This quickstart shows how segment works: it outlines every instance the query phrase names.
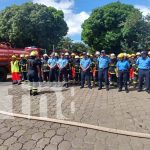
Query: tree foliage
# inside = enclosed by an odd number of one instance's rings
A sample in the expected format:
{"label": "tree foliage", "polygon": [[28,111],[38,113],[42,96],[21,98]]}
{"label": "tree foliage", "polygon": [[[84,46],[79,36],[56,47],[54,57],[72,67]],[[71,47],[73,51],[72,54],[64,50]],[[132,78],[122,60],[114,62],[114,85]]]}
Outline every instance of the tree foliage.
{"label": "tree foliage", "polygon": [[58,44],[56,48],[56,49],[60,51],[63,50],[67,50],[67,51],[79,53],[80,52],[84,52],[88,51],[89,47],[88,46],[81,42],[72,42],[74,41],[69,38],[70,37],[65,37],[63,38],[62,38],[60,42]]}
{"label": "tree foliage", "polygon": [[134,8],[134,6],[130,5],[123,4],[119,2],[115,2],[102,7],[98,8],[94,10],[93,11],[90,17],[83,23],[82,28],[83,28],[82,37],[83,41],[95,50],[104,49],[105,49],[109,52],[113,52],[118,53],[121,51],[134,51],[141,48],[147,48],[149,41],[146,45],[147,40],[149,39],[150,31],[149,21],[146,21],[142,14],[138,9]]}
{"label": "tree foliage", "polygon": [[52,7],[48,7],[44,5],[35,4],[31,3],[25,3],[24,5],[18,6],[15,5],[7,8],[4,10],[0,12],[0,41],[10,42],[11,43],[16,47],[23,47],[33,45],[44,48],[51,48],[52,50],[52,45],[58,43],[62,37],[66,35],[68,30],[67,24],[64,20],[64,16],[63,12]]}

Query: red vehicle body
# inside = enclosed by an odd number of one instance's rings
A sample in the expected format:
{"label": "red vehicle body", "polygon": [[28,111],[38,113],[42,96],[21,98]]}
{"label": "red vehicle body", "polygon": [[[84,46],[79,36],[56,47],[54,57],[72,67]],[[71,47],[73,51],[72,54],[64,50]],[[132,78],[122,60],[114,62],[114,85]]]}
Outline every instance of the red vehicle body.
{"label": "red vehicle body", "polygon": [[10,63],[12,55],[16,55],[19,60],[19,56],[22,54],[26,54],[25,55],[30,53],[33,50],[38,51],[39,56],[41,52],[41,49],[40,48],[28,47],[24,48],[26,49],[20,49],[12,48],[10,44],[8,43],[0,43],[0,82],[5,81],[6,81],[7,77],[7,74],[10,73]]}

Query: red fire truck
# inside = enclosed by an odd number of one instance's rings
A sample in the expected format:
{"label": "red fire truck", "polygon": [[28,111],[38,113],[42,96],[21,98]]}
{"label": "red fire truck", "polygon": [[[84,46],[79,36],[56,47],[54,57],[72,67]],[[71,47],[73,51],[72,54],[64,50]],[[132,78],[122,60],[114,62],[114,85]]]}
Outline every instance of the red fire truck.
{"label": "red fire truck", "polygon": [[16,55],[18,58],[19,60],[19,56],[22,54],[26,54],[25,55],[30,53],[33,50],[38,51],[39,56],[40,55],[42,54],[42,50],[41,48],[31,47],[27,47],[24,49],[20,49],[12,48],[10,43],[6,43],[2,42],[1,44],[0,42],[0,82],[5,81],[6,81],[7,77],[7,74],[10,73],[10,63],[12,55]]}

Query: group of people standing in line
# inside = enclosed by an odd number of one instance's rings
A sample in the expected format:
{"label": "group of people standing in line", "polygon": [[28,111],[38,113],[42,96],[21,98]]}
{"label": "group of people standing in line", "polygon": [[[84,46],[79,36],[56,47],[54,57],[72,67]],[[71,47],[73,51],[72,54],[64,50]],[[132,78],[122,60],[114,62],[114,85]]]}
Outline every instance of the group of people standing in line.
{"label": "group of people standing in line", "polygon": [[[124,86],[126,93],[130,92],[129,91],[128,85],[133,85],[137,90],[139,92],[143,91],[143,87],[145,87],[146,92],[150,93],[150,52],[146,51],[138,52],[135,54],[131,54],[121,53],[117,56],[114,54],[107,55],[104,49],[101,52],[97,51],[94,56],[88,53],[84,52],[82,54],[78,55],[74,53],[70,54],[68,52],[59,54],[54,52],[49,56],[45,53],[42,58],[38,58],[38,53],[35,51],[31,51],[30,56],[21,55],[19,61],[15,55],[12,56],[11,67],[13,84],[20,84],[22,80],[25,82],[29,82],[30,86],[30,95],[37,95],[38,93],[37,89],[38,85],[38,82],[61,82],[65,81],[64,84],[65,87],[68,88],[69,84],[74,84],[79,85],[82,90],[87,82],[89,90],[90,89],[95,86],[98,86],[98,90],[101,90],[105,84],[107,92],[108,90],[109,92],[110,86],[118,87],[118,92],[121,92]],[[21,78],[19,77],[21,72]]]}

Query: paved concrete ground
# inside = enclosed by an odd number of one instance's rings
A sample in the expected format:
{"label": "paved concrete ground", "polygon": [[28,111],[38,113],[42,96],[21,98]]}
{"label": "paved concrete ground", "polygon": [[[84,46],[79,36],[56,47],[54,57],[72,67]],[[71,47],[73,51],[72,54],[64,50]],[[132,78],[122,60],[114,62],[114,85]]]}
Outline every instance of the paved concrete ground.
{"label": "paved concrete ground", "polygon": [[[106,90],[98,91],[96,87],[91,90],[87,88],[82,90],[78,87],[74,87],[76,88],[65,89],[57,95],[58,99],[58,102],[60,102],[60,97],[58,96],[63,96],[62,104],[61,106],[62,110],[62,114],[71,121],[86,123],[94,125],[99,125],[107,127],[139,132],[143,132],[145,133],[150,132],[150,95],[145,92],[139,93],[135,91],[131,91],[128,95],[124,92],[118,93],[116,89],[113,89],[108,92]],[[40,116],[40,102],[44,96],[47,98],[48,117],[53,118],[57,117],[56,106],[57,108],[56,92],[51,91],[48,89],[43,89],[40,93],[40,95],[35,97],[31,97],[31,115]],[[28,94],[28,91],[16,86],[13,90],[14,91],[10,90],[10,94],[14,95],[13,100],[13,106],[14,112],[18,113],[22,113],[21,107],[22,103],[21,99],[23,94]],[[74,102],[75,107],[75,111],[73,114],[72,111],[71,106]]]}
{"label": "paved concrete ground", "polygon": [[[14,120],[0,120],[0,150],[11,149],[15,150],[19,149],[52,150],[58,149],[71,150],[125,150],[150,150],[150,139],[135,138],[129,136],[125,136],[102,132],[89,129],[82,128],[70,126],[47,122],[15,118]],[[144,92],[142,93],[138,93],[135,91],[131,91],[128,95],[124,92],[118,93],[116,89],[113,89],[108,92],[104,91],[106,90],[98,91],[96,87],[91,90],[87,89],[80,90],[78,86],[73,88],[65,89],[61,93],[64,98],[62,102],[62,112],[65,117],[68,118],[67,120],[85,123],[107,127],[120,129],[129,131],[133,131],[145,133],[150,133],[150,95]],[[56,101],[56,97],[59,98],[59,92],[56,93],[51,90],[43,88],[39,95],[35,97],[31,97],[31,115],[40,116],[40,99],[45,96],[47,97],[48,111],[48,117],[53,118],[57,117],[56,109],[57,105]],[[13,96],[13,112],[18,113],[23,113],[21,109],[22,104],[21,99],[22,95],[28,95],[28,91],[20,86],[15,86],[9,90],[9,94]],[[73,104],[76,104],[74,109]]]}
{"label": "paved concrete ground", "polygon": [[149,150],[150,148],[150,140],[146,139],[129,137],[130,136],[125,136],[107,133],[102,132],[89,129],[82,128],[65,125],[55,124],[57,123],[45,122],[41,121],[29,120],[16,118],[13,120],[1,120],[0,123],[0,150]]}

